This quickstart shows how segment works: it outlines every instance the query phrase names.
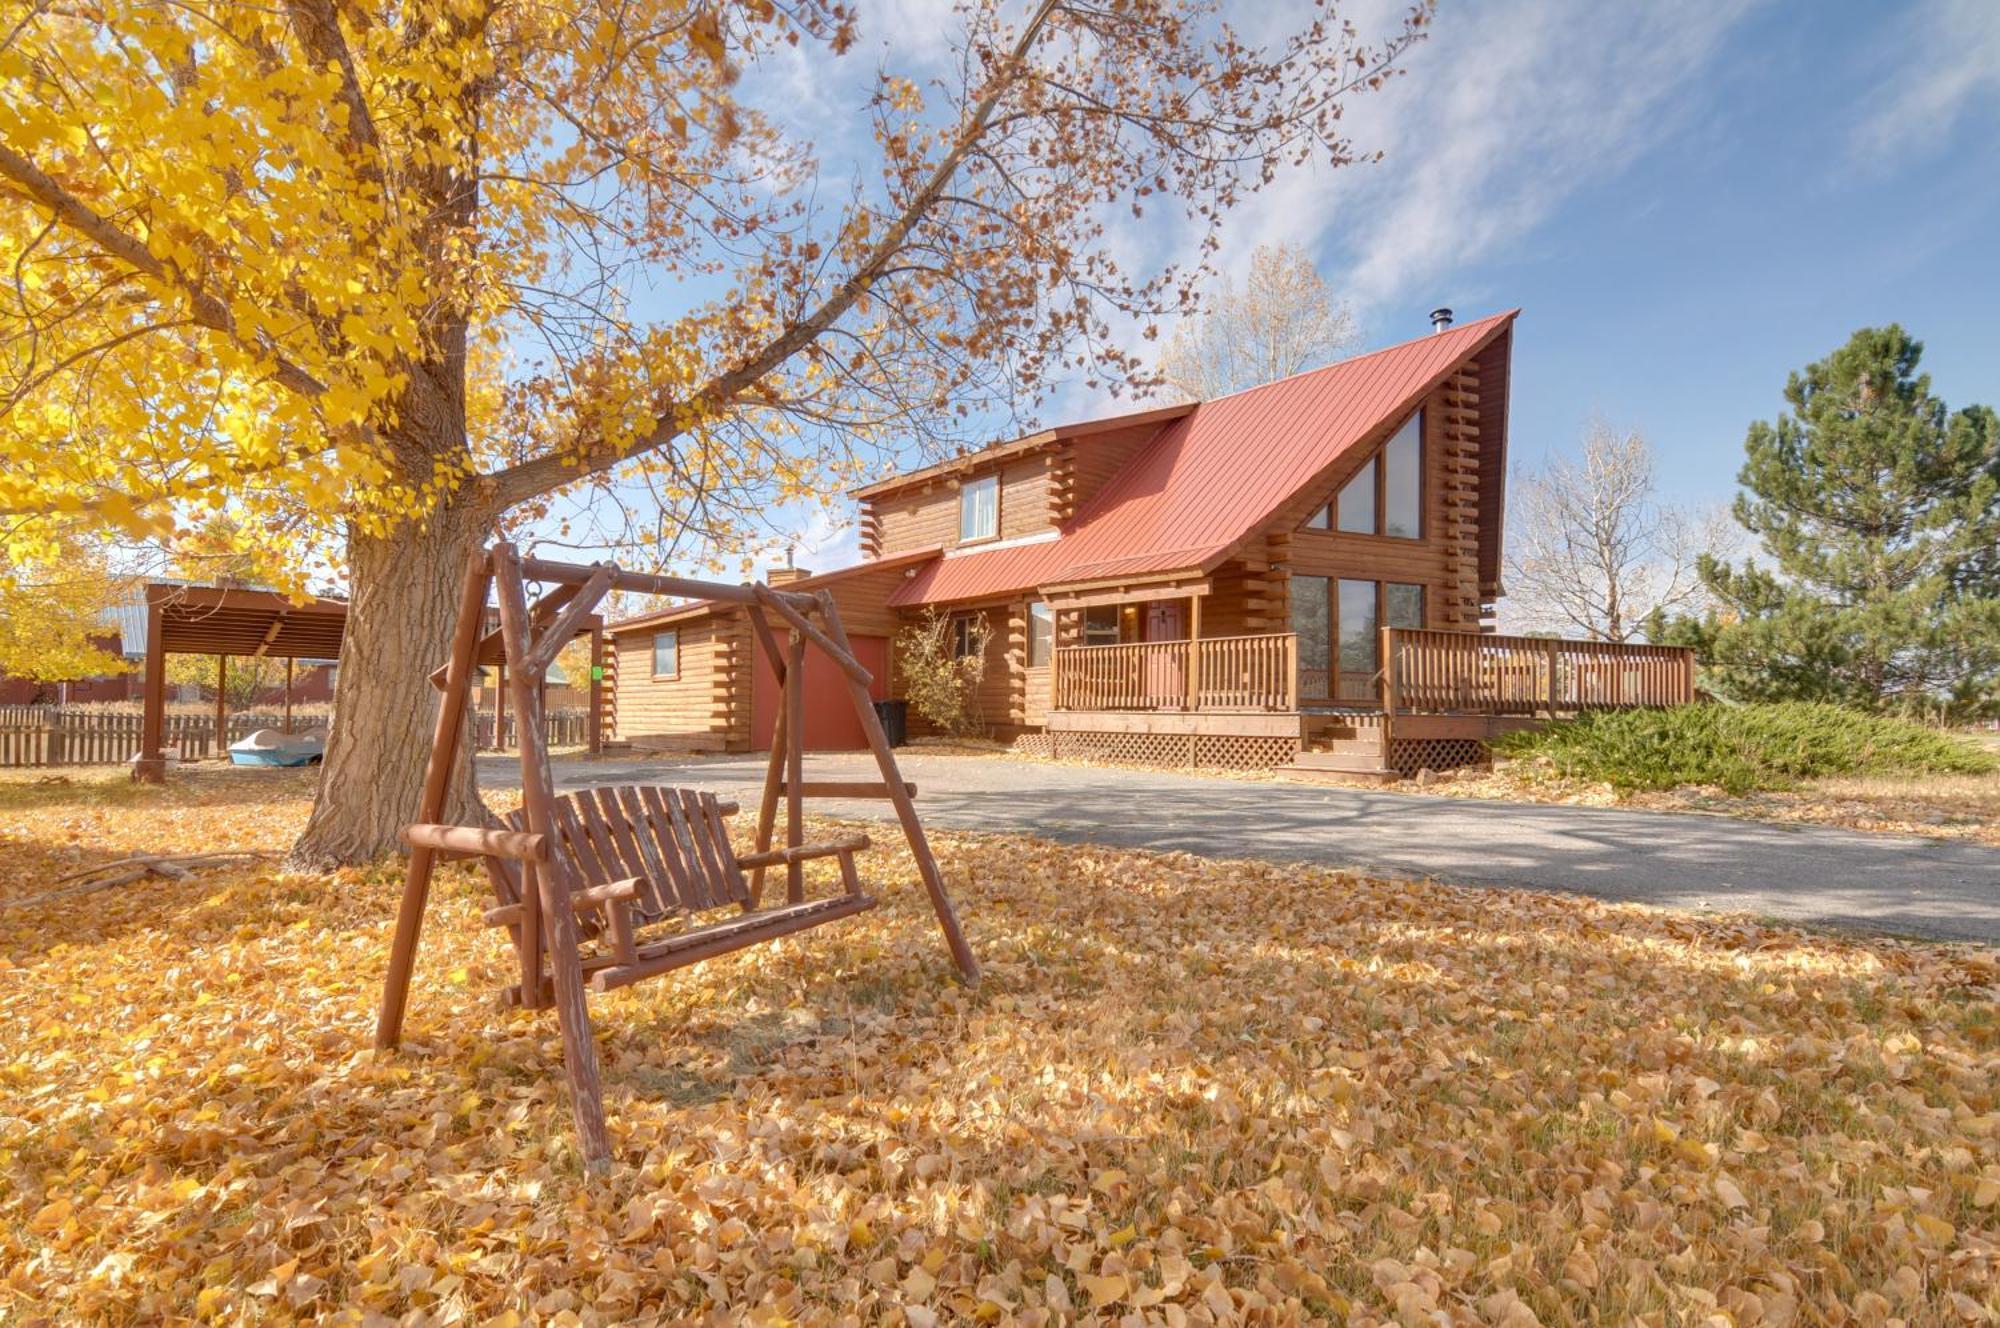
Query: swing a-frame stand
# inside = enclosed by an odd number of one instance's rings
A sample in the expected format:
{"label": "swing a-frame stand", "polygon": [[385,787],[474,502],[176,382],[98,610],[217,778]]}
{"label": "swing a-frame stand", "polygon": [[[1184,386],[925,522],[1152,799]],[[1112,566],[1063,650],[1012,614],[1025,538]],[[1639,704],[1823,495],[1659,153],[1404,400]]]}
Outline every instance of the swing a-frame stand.
{"label": "swing a-frame stand", "polygon": [[[856,661],[831,596],[634,573],[604,563],[587,566],[523,558],[504,542],[479,554],[467,569],[450,660],[430,677],[443,691],[417,822],[402,832],[411,852],[376,1032],[378,1049],[398,1046],[433,868],[441,858],[477,857],[487,870],[496,900],[485,921],[509,931],[520,977],[504,994],[523,1007],[556,1009],[578,1137],[589,1168],[608,1166],[611,1154],[586,996],[864,912],[877,902],[863,889],[854,858],[870,846],[864,834],[812,845],[803,841],[804,661],[807,647],[820,651],[839,670],[879,769],[881,782],[815,783],[814,790],[834,797],[881,796],[892,802],[956,965],[968,983],[980,977],[917,814],[869,696],[870,674]],[[647,786],[598,787],[557,797],[549,760],[540,686],[548,666],[604,596],[615,589],[743,604],[783,689],[750,855],[737,857],[724,822],[738,807],[698,791]],[[439,825],[479,666],[503,662],[518,720],[523,806],[503,828]],[[806,899],[802,864],[820,858],[837,858],[844,890],[833,898]],[[786,871],[785,902],[763,904],[764,876],[774,866]],[[489,593],[498,599],[499,629],[485,631]],[[785,842],[772,844],[779,801],[785,804]],[[526,586],[531,581],[550,587],[530,606]]]}

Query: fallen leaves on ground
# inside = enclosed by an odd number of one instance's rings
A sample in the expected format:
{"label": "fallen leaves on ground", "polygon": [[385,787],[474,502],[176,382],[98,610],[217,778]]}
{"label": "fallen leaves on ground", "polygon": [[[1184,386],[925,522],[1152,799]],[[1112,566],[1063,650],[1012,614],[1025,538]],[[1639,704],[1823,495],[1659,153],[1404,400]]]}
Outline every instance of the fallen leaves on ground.
{"label": "fallen leaves on ground", "polygon": [[[72,905],[0,913],[0,1322],[231,1322],[1287,1323],[1977,1324],[1995,1319],[2000,1198],[2000,1032],[1990,951],[1848,941],[1778,927],[1556,897],[959,834],[935,840],[988,977],[976,992],[957,984],[906,853],[881,832],[867,872],[886,903],[875,914],[595,999],[617,1168],[598,1182],[580,1175],[552,1017],[495,1008],[510,965],[471,871],[447,870],[428,920],[405,1051],[381,1058],[368,1049],[399,881],[394,867],[307,877],[248,867],[104,892]],[[0,899],[22,897],[97,854],[282,846],[305,814],[305,782],[184,779],[163,793],[92,785],[0,789]]]}
{"label": "fallen leaves on ground", "polygon": [[1715,788],[1689,787],[1665,791],[1621,793],[1605,783],[1560,778],[1536,768],[1533,762],[1506,762],[1492,772],[1466,771],[1442,777],[1419,791],[1404,783],[1397,788],[1449,796],[1573,805],[1616,806],[1647,810],[1704,812],[1788,824],[1806,824],[1890,834],[1960,840],[2000,847],[2000,774],[1839,777],[1806,781],[1798,789],[1734,795]]}

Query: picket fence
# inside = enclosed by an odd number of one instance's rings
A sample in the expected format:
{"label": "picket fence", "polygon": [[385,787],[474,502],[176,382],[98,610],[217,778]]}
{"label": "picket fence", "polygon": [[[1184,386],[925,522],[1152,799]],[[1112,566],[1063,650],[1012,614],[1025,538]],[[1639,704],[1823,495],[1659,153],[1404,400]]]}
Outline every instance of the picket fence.
{"label": "picket fence", "polygon": [[[115,765],[129,762],[140,748],[143,718],[137,713],[72,707],[0,705],[0,769],[78,765]],[[214,715],[169,714],[164,717],[164,745],[186,762],[217,756]],[[582,746],[588,741],[588,710],[568,709],[549,713],[549,741],[552,746]],[[283,727],[282,714],[248,711],[227,716],[227,743],[235,743],[258,729]],[[493,749],[494,715],[479,713],[474,732],[480,749]],[[507,716],[506,744],[515,742],[514,716]],[[321,720],[294,718],[295,730]]]}

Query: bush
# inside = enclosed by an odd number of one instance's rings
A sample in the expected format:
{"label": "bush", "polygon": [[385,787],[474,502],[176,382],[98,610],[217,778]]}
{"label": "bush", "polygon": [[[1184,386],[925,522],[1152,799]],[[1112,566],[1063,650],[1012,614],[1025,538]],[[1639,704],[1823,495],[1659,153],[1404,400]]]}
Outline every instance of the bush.
{"label": "bush", "polygon": [[913,711],[947,734],[958,738],[982,735],[985,726],[976,700],[991,632],[982,614],[958,619],[932,611],[897,635],[897,665],[906,699]]}
{"label": "bush", "polygon": [[1951,736],[1914,723],[1824,703],[1788,702],[1768,704],[1682,706],[1670,709],[1593,712],[1537,732],[1508,735],[1493,744],[1504,755],[1542,759],[1559,775],[1608,783],[1621,790],[1656,790],[1688,785],[1713,785],[1733,794],[1790,787],[1805,779],[1838,775],[1978,774],[2000,769],[2000,758]]}

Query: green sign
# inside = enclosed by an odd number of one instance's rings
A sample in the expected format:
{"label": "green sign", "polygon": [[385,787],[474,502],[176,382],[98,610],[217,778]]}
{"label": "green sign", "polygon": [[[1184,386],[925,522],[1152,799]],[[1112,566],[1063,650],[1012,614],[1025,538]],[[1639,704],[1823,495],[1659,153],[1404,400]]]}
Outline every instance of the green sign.
{"label": "green sign", "polygon": [[600,665],[593,665],[590,670],[590,676],[592,681],[601,681],[605,675],[605,668]]}

